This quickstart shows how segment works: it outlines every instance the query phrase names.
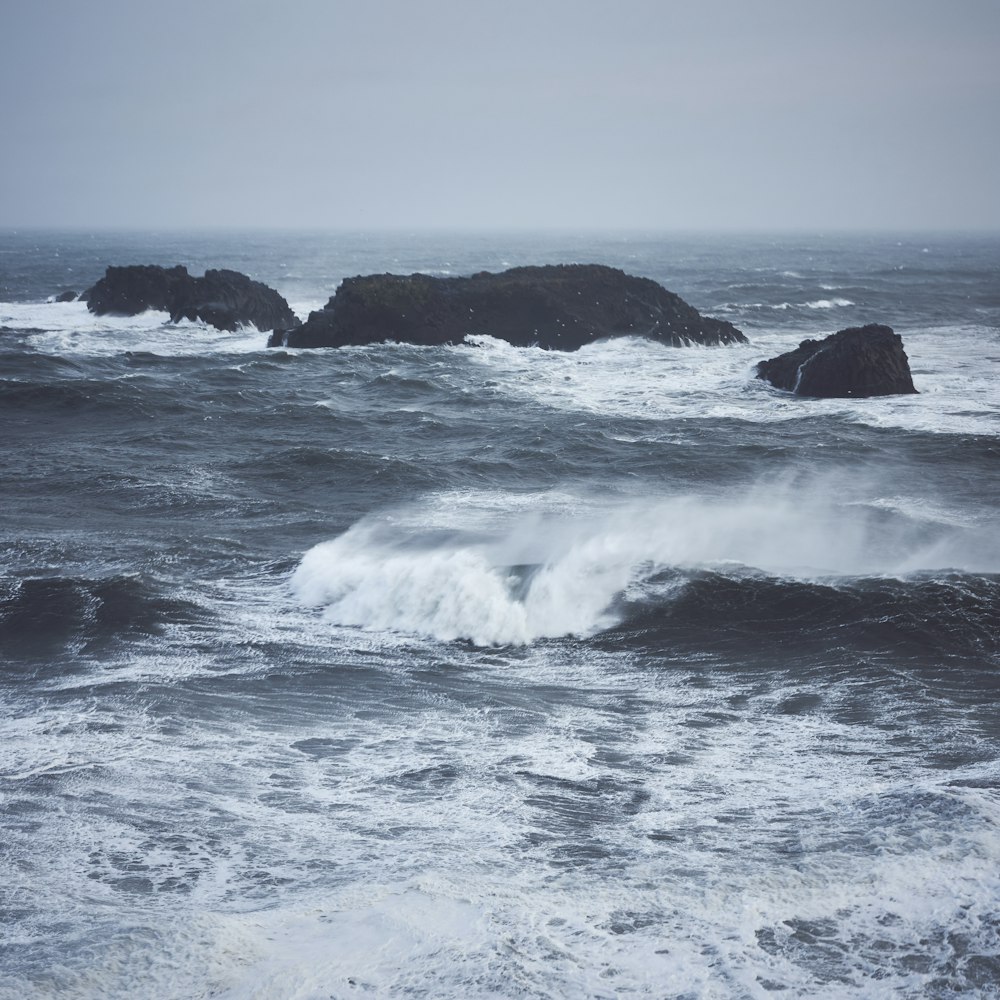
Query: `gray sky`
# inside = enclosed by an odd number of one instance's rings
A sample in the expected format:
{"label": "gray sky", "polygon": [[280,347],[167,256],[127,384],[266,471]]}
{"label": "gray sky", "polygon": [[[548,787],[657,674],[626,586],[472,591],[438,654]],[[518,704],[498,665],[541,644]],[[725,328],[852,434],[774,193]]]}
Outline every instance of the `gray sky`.
{"label": "gray sky", "polygon": [[1000,0],[681,0],[598,2],[463,0],[0,0],[0,226],[185,227],[700,229],[1000,228]]}

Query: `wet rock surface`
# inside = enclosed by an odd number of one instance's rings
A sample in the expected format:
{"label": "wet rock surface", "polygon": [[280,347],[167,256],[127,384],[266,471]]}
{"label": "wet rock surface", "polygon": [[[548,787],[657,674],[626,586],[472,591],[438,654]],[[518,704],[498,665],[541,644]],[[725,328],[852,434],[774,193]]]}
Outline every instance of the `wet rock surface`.
{"label": "wet rock surface", "polygon": [[650,279],[632,276],[608,266],[571,264],[516,268],[500,273],[481,272],[468,277],[435,277],[422,274],[361,276],[345,279],[324,308],[312,313],[304,324],[272,336],[269,346],[333,347],[395,341],[425,345],[458,344],[467,336],[488,335],[515,345],[570,351],[607,337],[640,336],[675,346],[743,343],[746,337],[730,323],[701,315],[681,298]]}
{"label": "wet rock surface", "polygon": [[888,326],[872,324],[863,327],[847,328],[820,340],[805,340],[794,350],[757,364],[757,377],[799,396],[827,398],[864,397],[916,393],[901,337]]}
{"label": "wet rock surface", "polygon": [[221,330],[232,331],[243,325],[252,325],[261,330],[285,329],[297,325],[297,319],[282,296],[271,288],[239,272],[224,269],[208,270],[203,277],[192,277],[182,265],[169,268],[153,265],[132,265],[122,267],[108,266],[105,276],[85,293],[90,311],[98,315],[135,315],[150,309],[166,311],[174,323],[182,319],[201,320]]}

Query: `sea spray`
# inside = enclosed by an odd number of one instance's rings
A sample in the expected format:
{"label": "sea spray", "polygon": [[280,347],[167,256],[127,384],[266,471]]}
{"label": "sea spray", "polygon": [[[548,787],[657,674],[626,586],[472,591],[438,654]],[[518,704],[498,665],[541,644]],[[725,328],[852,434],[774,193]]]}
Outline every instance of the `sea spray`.
{"label": "sea spray", "polygon": [[336,624],[417,633],[444,640],[467,639],[478,645],[525,644],[541,638],[590,635],[617,623],[616,600],[668,569],[708,569],[731,573],[753,570],[779,578],[809,580],[907,574],[931,570],[1000,567],[1000,543],[986,531],[906,515],[873,503],[836,501],[835,483],[843,483],[843,472],[805,482],[793,475],[759,484],[742,496],[717,497],[689,495],[627,502],[578,515],[523,513],[489,530],[442,529],[433,522],[448,505],[448,496],[437,497],[435,503],[363,519],[340,536],[308,550],[292,578],[292,590],[303,604],[324,608],[325,617]]}

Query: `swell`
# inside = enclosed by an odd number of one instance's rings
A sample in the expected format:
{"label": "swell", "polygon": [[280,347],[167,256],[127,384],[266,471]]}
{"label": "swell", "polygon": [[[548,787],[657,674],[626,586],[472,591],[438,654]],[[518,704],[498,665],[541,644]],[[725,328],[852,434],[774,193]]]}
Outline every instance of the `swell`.
{"label": "swell", "polygon": [[199,619],[201,613],[192,603],[165,592],[152,580],[140,576],[121,575],[103,578],[55,576],[30,578],[8,583],[0,595],[0,648],[13,665],[26,663],[33,671],[44,669],[50,658],[65,652],[84,654],[105,652],[131,639],[162,635],[168,626],[190,623]]}
{"label": "swell", "polygon": [[21,381],[0,383],[0,410],[18,415],[31,414],[43,417],[58,417],[68,414],[102,414],[124,416],[152,416],[154,412],[147,397],[133,389],[96,379],[80,379],[71,381],[51,382]]}
{"label": "swell", "polygon": [[840,652],[927,664],[974,663],[983,668],[1000,668],[1000,575],[949,573],[897,578],[854,578],[825,581],[804,581],[752,574],[728,574],[704,571],[692,574],[658,573],[643,581],[643,596],[619,599],[617,609],[622,621],[595,640],[599,645],[708,651],[746,661],[780,656],[828,662]]}

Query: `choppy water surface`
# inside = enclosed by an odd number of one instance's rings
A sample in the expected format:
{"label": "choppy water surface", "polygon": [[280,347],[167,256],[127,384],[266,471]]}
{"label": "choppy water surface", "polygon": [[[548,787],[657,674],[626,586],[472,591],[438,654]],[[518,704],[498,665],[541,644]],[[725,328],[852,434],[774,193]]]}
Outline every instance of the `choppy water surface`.
{"label": "choppy water surface", "polygon": [[[952,997],[1000,995],[1000,516],[1000,242],[988,237],[598,238],[133,235],[92,237],[5,233],[0,240],[0,503],[0,687],[0,996],[296,998],[371,996]],[[267,351],[255,330],[229,335],[155,314],[117,320],[46,300],[64,287],[87,287],[113,262],[236,267],[278,288],[300,314],[323,303],[344,275],[381,271],[453,273],[568,260],[604,262],[654,279],[747,332],[749,346],[682,350],[626,339],[560,355],[473,338],[470,346],[436,349],[391,345],[330,351]],[[796,400],[752,379],[753,364],[813,336],[865,322],[888,322],[903,336],[920,395],[872,400]]]}

